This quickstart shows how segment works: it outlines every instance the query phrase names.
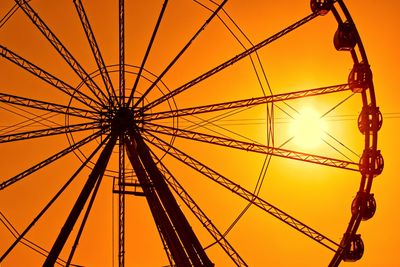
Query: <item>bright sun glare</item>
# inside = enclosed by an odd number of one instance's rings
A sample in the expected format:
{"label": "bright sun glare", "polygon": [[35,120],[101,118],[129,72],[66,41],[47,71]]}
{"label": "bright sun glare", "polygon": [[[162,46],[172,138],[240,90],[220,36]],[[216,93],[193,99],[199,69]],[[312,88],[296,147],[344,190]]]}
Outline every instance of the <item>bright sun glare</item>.
{"label": "bright sun glare", "polygon": [[306,107],[308,108],[301,109],[298,114],[296,114],[294,118],[291,122],[289,128],[289,134],[294,137],[293,141],[299,146],[305,148],[315,148],[322,144],[325,133],[327,131],[327,127],[326,123],[319,113],[311,107]]}

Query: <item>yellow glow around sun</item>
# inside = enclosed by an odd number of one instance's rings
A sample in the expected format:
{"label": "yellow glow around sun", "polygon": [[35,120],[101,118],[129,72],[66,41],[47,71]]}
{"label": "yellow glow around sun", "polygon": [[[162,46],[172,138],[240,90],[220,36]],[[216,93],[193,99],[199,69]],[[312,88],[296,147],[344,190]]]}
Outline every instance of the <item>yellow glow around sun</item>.
{"label": "yellow glow around sun", "polygon": [[323,138],[327,130],[327,126],[325,121],[317,111],[310,107],[300,109],[298,114],[296,114],[290,124],[289,129],[289,134],[294,137],[293,142],[294,140],[295,144],[303,148],[315,148],[323,143]]}

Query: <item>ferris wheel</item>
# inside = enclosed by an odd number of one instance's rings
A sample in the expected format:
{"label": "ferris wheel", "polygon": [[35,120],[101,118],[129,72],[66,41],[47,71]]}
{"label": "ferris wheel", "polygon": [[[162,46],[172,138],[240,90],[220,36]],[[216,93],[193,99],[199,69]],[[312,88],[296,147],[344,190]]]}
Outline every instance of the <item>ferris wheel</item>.
{"label": "ferris wheel", "polygon": [[[142,244],[154,239],[166,255],[160,260],[169,266],[254,266],[251,251],[265,244],[243,236],[269,233],[271,244],[273,228],[261,226],[266,216],[288,237],[302,238],[328,252],[326,264],[337,267],[342,261],[359,261],[364,254],[364,244],[359,233],[360,223],[373,217],[376,207],[372,186],[374,178],[382,173],[384,162],[378,146],[378,133],[382,125],[382,116],[376,101],[372,73],[360,36],[343,0],[312,0],[308,3],[272,3],[257,1],[242,4],[227,0],[159,1],[72,1],[17,0],[1,3],[0,46],[2,80],[0,84],[0,132],[1,154],[0,202],[1,236],[6,236],[0,248],[0,264],[28,264],[50,266],[96,266],[96,258],[106,266],[131,266]],[[139,209],[147,213],[154,225],[138,225],[143,216]],[[267,251],[272,254],[276,246],[269,244]],[[296,242],[286,242],[286,246],[296,247]],[[332,215],[335,207],[341,215]],[[304,223],[309,219],[317,224]]]}

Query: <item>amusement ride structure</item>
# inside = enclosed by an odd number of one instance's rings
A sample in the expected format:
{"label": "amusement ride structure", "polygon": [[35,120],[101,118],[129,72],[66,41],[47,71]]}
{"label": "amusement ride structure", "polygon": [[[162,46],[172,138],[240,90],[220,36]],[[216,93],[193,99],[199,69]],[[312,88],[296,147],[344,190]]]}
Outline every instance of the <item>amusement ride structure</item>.
{"label": "amusement ride structure", "polygon": [[[15,0],[15,5],[1,21],[1,30],[11,27],[15,14],[25,18],[25,23],[40,32],[61,59],[66,62],[79,79],[78,86],[70,85],[59,75],[55,75],[17,52],[18,48],[9,47],[0,41],[1,68],[16,67],[65,96],[61,100],[21,93],[0,91],[0,105],[4,109],[18,108],[27,119],[17,125],[3,116],[0,137],[1,146],[11,148],[27,143],[25,150],[30,150],[29,143],[58,137],[69,142],[65,148],[15,174],[0,174],[0,192],[3,196],[14,187],[21,186],[35,174],[61,161],[69,155],[79,159],[80,165],[66,181],[42,207],[21,232],[15,230],[2,213],[2,221],[16,237],[0,254],[0,263],[4,263],[20,244],[36,245],[27,239],[27,235],[46,215],[78,177],[87,176],[52,246],[43,252],[43,266],[75,266],[73,258],[84,230],[102,183],[112,181],[112,193],[118,200],[117,222],[118,266],[125,266],[125,255],[130,252],[126,245],[126,209],[127,197],[140,197],[146,200],[167,256],[170,266],[214,266],[213,261],[195,231],[185,213],[191,212],[236,267],[249,265],[229,241],[228,236],[220,230],[201,208],[175,174],[174,169],[177,164],[197,173],[245,201],[249,206],[256,207],[334,253],[329,266],[337,266],[343,261],[357,261],[363,256],[364,244],[357,231],[362,221],[372,218],[377,207],[371,190],[374,179],[383,170],[383,159],[378,148],[378,132],[382,124],[382,117],[376,102],[371,69],[361,39],[343,0],[311,0],[309,15],[257,43],[241,43],[242,50],[221,63],[184,83],[173,88],[168,88],[164,80],[209,28],[219,20],[238,40],[247,38],[226,11],[229,1],[192,1],[208,16],[160,73],[150,72],[148,66],[170,4],[168,0],[160,1],[158,14],[140,64],[129,65],[125,52],[130,49],[125,40],[125,0],[119,0],[118,62],[108,66],[87,10],[82,0],[74,0],[75,18],[82,26],[96,66],[91,74],[52,29],[40,11],[40,0]],[[312,168],[334,168],[358,174],[361,178],[351,206],[351,217],[340,241],[335,241],[264,199],[257,193],[236,182],[185,150],[192,143],[210,145],[230,151],[242,151],[266,157],[263,168],[264,172],[272,158],[283,158],[288,162],[300,162]],[[220,73],[233,69],[243,61],[251,61],[260,80],[266,79],[258,53],[267,47],[309,23],[332,15],[337,26],[333,44],[338,53],[349,54],[353,63],[346,83],[304,90],[296,90],[280,93],[263,93],[263,95],[238,98],[233,97],[206,103],[199,98],[198,104],[177,99],[197,86],[208,86],[209,80],[218,79]],[[358,128],[362,137],[363,148],[358,161],[297,151],[276,145],[275,117],[277,104],[344,93],[359,99],[362,104],[359,111]],[[266,143],[256,142],[249,135],[244,138],[234,134],[220,134],[213,125],[242,111],[261,107],[265,112]],[[52,116],[62,117],[62,123],[51,124]],[[62,250],[69,250],[67,259],[61,260]],[[185,127],[185,122],[196,121],[191,127]],[[331,111],[341,105],[343,101],[333,106]],[[178,162],[170,167],[172,158]],[[54,142],[49,141],[49,150]]]}

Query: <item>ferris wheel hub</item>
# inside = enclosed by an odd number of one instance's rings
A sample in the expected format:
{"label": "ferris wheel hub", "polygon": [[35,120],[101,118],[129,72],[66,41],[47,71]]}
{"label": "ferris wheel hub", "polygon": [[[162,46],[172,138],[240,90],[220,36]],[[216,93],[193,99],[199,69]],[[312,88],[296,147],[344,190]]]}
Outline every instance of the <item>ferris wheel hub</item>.
{"label": "ferris wheel hub", "polygon": [[132,109],[128,107],[121,107],[115,111],[113,115],[112,113],[110,124],[111,128],[111,131],[115,133],[116,134],[122,134],[126,132],[129,129],[136,126],[135,117],[133,109]]}

